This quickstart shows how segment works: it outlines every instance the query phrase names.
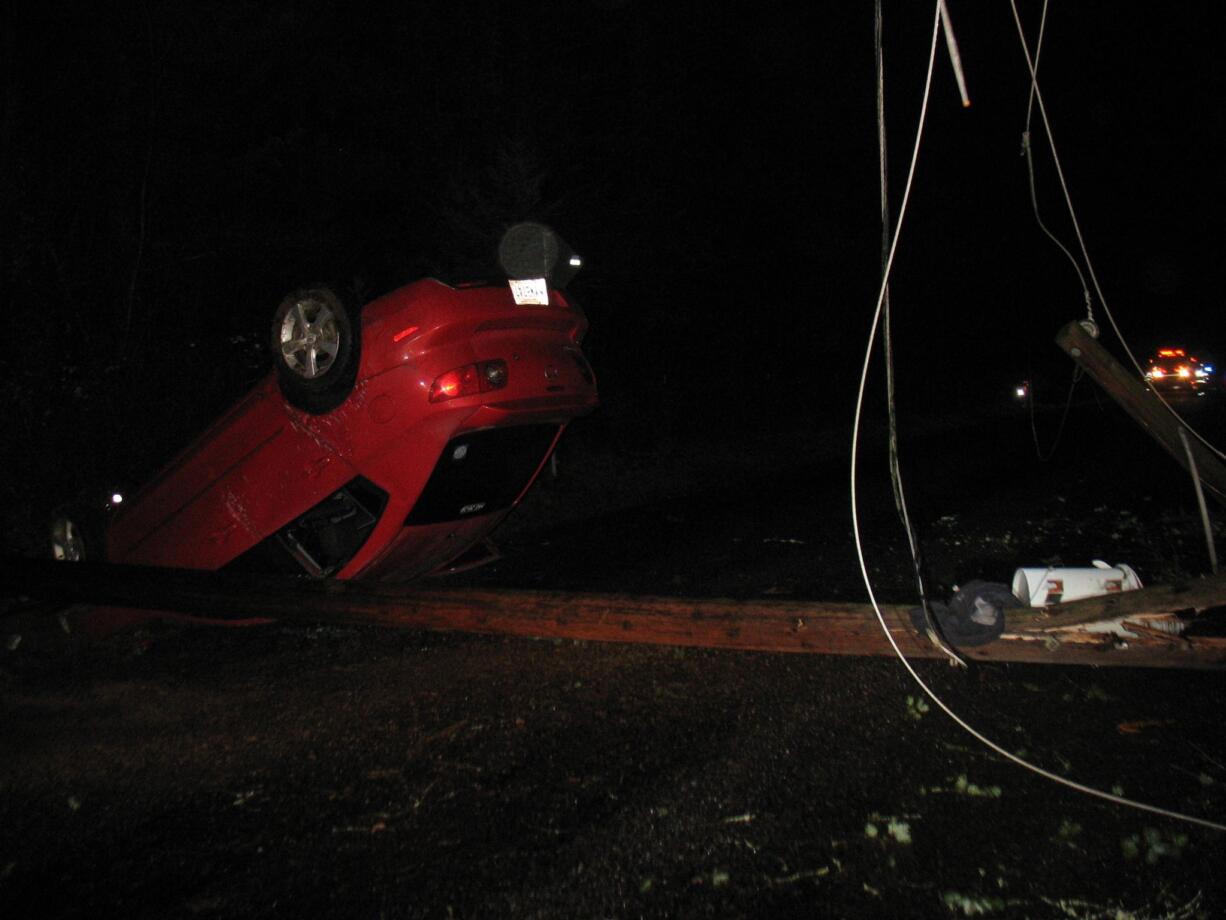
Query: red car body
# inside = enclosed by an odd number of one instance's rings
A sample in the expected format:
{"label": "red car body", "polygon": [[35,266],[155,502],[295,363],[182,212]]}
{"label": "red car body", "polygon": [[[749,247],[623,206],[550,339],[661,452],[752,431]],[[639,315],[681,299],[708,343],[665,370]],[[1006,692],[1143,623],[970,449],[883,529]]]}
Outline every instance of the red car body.
{"label": "red car body", "polygon": [[[539,473],[567,423],[597,407],[594,375],[579,346],[588,321],[561,291],[549,289],[548,304],[519,306],[507,285],[453,287],[432,279],[406,285],[367,304],[353,323],[359,346],[353,385],[341,403],[325,411],[305,412],[286,398],[274,371],[136,494],[123,502],[105,532],[105,556],[113,562],[207,569],[295,572],[324,577],[406,580],[441,568],[481,542],[519,501]],[[496,388],[463,386],[486,369]]]}

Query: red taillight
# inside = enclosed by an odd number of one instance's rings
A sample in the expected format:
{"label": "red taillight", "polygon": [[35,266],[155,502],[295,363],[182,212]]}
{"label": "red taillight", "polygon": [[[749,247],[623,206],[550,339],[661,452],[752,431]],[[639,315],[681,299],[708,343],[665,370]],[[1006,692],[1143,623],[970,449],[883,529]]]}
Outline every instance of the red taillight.
{"label": "red taillight", "polygon": [[493,360],[475,364],[471,364],[446,372],[435,379],[429,390],[429,401],[433,403],[503,388],[507,382],[508,373],[506,361]]}

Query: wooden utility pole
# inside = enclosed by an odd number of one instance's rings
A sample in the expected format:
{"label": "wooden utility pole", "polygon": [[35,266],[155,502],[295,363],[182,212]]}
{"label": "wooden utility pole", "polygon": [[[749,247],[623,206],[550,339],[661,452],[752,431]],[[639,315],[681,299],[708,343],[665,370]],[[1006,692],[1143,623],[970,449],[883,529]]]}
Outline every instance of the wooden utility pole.
{"label": "wooden utility pole", "polygon": [[1077,322],[1071,322],[1060,330],[1056,338],[1057,344],[1102,387],[1105,392],[1116,402],[1186,470],[1190,472],[1188,453],[1190,449],[1195,464],[1195,471],[1205,490],[1222,504],[1226,504],[1226,464],[1197,438],[1156,394],[1148,389],[1133,370],[1123,366]]}
{"label": "wooden utility pole", "polygon": [[[289,577],[10,558],[0,560],[0,594],[56,605],[83,603],[186,613],[217,623],[261,616],[285,623],[327,623],[346,626],[372,625],[412,629],[794,653],[876,656],[894,655],[872,605],[773,599],[684,598],[465,588],[451,589],[361,581],[313,580]],[[1053,614],[1024,607],[1006,611],[1006,634],[992,643],[959,650],[971,660],[1213,669],[1226,666],[1226,637],[1184,637],[1178,631],[1200,612],[1222,604],[1226,591],[1225,576],[1171,587],[1150,588],[1058,605]],[[944,658],[914,626],[906,606],[882,605],[882,615],[894,641],[908,658]]]}

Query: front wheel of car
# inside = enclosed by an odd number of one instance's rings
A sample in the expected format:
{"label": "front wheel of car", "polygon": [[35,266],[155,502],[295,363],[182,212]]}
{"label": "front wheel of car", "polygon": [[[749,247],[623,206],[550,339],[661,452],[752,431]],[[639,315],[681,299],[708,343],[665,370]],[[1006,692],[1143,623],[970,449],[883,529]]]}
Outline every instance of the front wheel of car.
{"label": "front wheel of car", "polygon": [[313,287],[296,291],[285,298],[274,313],[271,341],[281,391],[289,404],[312,414],[326,413],[340,405],[352,390],[356,377],[359,353],[359,344],[354,323],[340,298],[327,287]]}

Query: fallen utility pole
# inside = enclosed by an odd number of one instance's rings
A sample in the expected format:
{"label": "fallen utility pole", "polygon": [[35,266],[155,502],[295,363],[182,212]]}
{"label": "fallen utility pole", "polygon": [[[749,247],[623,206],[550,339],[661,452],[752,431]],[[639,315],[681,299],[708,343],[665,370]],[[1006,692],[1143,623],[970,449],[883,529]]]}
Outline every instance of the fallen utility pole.
{"label": "fallen utility pole", "polygon": [[[1181,432],[1187,428],[1158,396],[1143,385],[1134,372],[1120,364],[1079,322],[1070,322],[1057,333],[1056,342],[1118,404],[1188,472],[1198,476],[1206,490],[1220,502],[1226,505],[1226,466],[1216,454],[1194,437],[1181,438]],[[1195,471],[1189,467],[1189,449],[1195,462]]]}
{"label": "fallen utility pole", "polygon": [[[5,557],[0,563],[0,596],[48,605],[88,604],[186,613],[214,623],[259,617],[290,623],[362,625],[520,636],[780,652],[873,656],[894,654],[870,605],[805,601],[684,598],[465,588],[443,589],[360,581],[308,580],[300,578]],[[1155,587],[1060,605],[1054,615],[1024,607],[1006,612],[1007,633],[990,644],[960,650],[972,660],[1212,669],[1226,666],[1226,637],[1182,636],[1183,627],[1226,601],[1226,576],[1169,587]],[[882,615],[899,649],[909,658],[945,657],[914,629],[906,606],[883,605]]]}

